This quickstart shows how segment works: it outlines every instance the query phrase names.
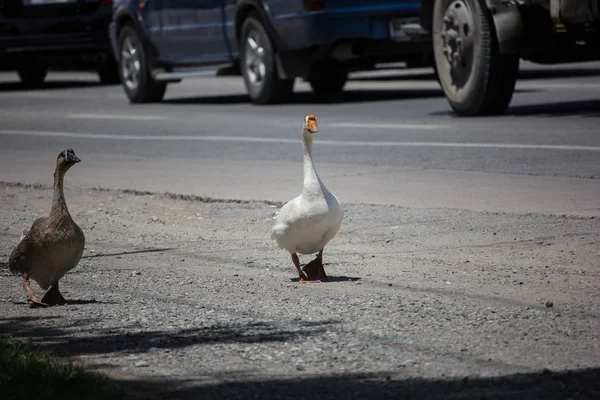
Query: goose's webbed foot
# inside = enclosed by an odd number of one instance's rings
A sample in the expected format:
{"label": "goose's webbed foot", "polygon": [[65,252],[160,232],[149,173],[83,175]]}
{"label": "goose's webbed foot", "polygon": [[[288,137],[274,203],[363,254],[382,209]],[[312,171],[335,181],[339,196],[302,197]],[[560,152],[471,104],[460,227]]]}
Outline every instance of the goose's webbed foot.
{"label": "goose's webbed foot", "polygon": [[40,307],[48,307],[48,304],[44,302],[39,300],[33,291],[30,286],[30,279],[28,278],[24,278],[24,288],[26,292],[27,296],[27,300],[29,303],[31,308]]}

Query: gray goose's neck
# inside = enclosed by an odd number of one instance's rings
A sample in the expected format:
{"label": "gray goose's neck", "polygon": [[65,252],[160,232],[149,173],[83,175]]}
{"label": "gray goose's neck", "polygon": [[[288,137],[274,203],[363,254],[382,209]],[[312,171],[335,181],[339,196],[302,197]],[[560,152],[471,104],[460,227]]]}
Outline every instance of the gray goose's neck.
{"label": "gray goose's neck", "polygon": [[65,214],[70,216],[65,199],[63,187],[64,183],[64,177],[66,172],[57,167],[54,174],[53,198],[51,210],[50,214],[52,215],[59,214],[57,215]]}

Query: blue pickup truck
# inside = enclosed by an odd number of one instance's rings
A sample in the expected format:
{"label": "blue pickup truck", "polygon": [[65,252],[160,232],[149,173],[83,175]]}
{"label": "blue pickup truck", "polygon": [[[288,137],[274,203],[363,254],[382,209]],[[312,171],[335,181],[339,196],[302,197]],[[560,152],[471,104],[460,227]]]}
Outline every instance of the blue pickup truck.
{"label": "blue pickup truck", "polygon": [[250,98],[256,104],[278,103],[286,100],[292,94],[295,78],[302,78],[309,82],[315,93],[329,96],[341,92],[347,80],[349,71],[371,69],[377,63],[404,61],[411,65],[423,65],[430,62],[432,56],[431,37],[420,25],[421,1],[412,0],[128,0],[114,0],[113,18],[109,28],[112,47],[118,63],[124,91],[131,102],[138,103],[162,101],[167,84],[220,67],[239,66]]}

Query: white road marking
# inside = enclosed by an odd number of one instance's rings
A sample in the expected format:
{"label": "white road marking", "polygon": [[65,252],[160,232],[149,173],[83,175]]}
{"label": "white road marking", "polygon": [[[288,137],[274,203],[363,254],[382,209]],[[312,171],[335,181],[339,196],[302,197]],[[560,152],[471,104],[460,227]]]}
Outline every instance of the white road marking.
{"label": "white road marking", "polygon": [[81,113],[70,113],[72,114],[67,114],[66,118],[77,119],[94,119],[117,120],[162,120],[167,118],[163,116],[141,115],[112,114],[103,114]]}
{"label": "white road marking", "polygon": [[[297,144],[299,139],[247,136],[214,136],[148,135],[112,134],[45,131],[0,129],[0,135],[23,135],[49,137],[59,137],[98,140],[165,141],[193,141],[204,142],[208,141],[223,142],[268,143],[290,143]],[[390,141],[376,142],[349,140],[318,140],[319,145],[323,145],[375,147],[429,147],[452,148],[489,148],[538,150],[593,151],[600,152],[600,146],[564,145],[538,144],[487,143],[455,142],[394,142]]]}
{"label": "white road marking", "polygon": [[363,128],[384,129],[412,129],[432,130],[446,128],[449,126],[437,125],[413,124],[388,124],[366,123],[345,123],[342,122],[338,123],[327,124],[334,127]]}

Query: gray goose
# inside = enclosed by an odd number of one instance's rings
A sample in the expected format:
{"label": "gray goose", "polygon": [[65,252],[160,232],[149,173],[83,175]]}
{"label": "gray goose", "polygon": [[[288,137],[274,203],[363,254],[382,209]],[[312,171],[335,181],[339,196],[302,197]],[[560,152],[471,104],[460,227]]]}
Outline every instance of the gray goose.
{"label": "gray goose", "polygon": [[[24,282],[24,287],[27,294],[27,299],[33,307],[38,306],[42,307],[65,304],[66,301],[59,291],[58,282],[65,274],[76,266],[81,259],[85,243],[84,233],[73,220],[68,210],[63,191],[64,176],[69,169],[80,160],[72,149],[68,149],[58,154],[54,176],[54,189],[51,209],[48,217],[36,219],[28,232],[24,230],[20,241],[11,254],[8,265],[11,272],[22,275]],[[42,289],[47,290],[40,302],[30,287],[30,279],[36,281]]]}

